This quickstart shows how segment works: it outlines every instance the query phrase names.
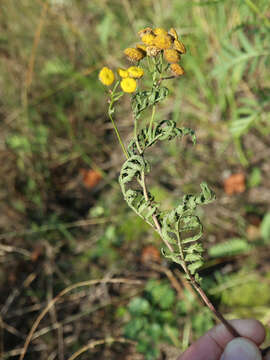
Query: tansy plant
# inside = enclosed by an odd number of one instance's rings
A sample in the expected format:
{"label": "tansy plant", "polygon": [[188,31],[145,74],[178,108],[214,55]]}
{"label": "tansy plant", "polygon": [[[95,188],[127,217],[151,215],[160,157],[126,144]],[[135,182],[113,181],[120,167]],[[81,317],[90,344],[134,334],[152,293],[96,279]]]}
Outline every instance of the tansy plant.
{"label": "tansy plant", "polygon": [[[191,194],[184,195],[181,202],[173,209],[169,211],[162,211],[159,204],[155,202],[154,196],[147,190],[146,175],[150,173],[151,168],[146,156],[147,149],[160,141],[169,141],[177,137],[190,136],[194,144],[196,140],[193,129],[183,127],[179,128],[173,120],[155,121],[156,106],[168,96],[168,88],[163,85],[165,81],[176,79],[185,73],[180,63],[182,55],[186,53],[186,49],[173,28],[168,31],[161,28],[152,29],[148,27],[138,32],[141,42],[133,48],[128,48],[123,51],[127,58],[134,65],[129,67],[117,69],[117,77],[111,69],[104,67],[99,74],[99,79],[108,88],[109,102],[108,114],[126,158],[120,172],[119,181],[126,202],[135,213],[146,221],[161,237],[165,246],[162,250],[163,255],[181,266],[187,278],[209,308],[227,328],[233,336],[240,336],[237,332],[214,307],[201,287],[198,270],[203,263],[203,248],[200,240],[202,236],[202,224],[196,212],[197,207],[212,202],[216,197],[205,182],[201,183],[201,192],[195,195]],[[126,150],[113,118],[116,103],[126,93],[131,94],[131,104],[134,121],[134,135]],[[145,127],[138,129],[138,120],[143,117],[148,108],[152,109],[152,114]],[[152,80],[150,89],[143,89],[142,79],[145,73],[149,73]]]}

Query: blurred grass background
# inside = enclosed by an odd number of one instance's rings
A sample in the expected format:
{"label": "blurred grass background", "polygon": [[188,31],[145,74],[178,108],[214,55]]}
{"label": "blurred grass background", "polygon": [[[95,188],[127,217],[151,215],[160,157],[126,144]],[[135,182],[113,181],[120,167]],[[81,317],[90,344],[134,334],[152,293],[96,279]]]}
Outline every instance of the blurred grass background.
{"label": "blurred grass background", "polygon": [[[113,67],[127,66],[122,50],[137,41],[137,31],[146,26],[175,27],[188,49],[182,60],[186,75],[169,84],[171,98],[159,109],[158,119],[173,119],[181,126],[191,127],[197,132],[198,144],[193,148],[189,142],[175,142],[153,150],[149,155],[153,168],[150,188],[166,208],[172,207],[183,193],[198,191],[200,181],[207,181],[217,194],[217,201],[207,207],[201,215],[205,226],[206,263],[200,274],[204,277],[203,286],[226,317],[256,317],[266,325],[270,323],[269,266],[270,216],[270,125],[269,112],[270,90],[270,14],[268,0],[211,0],[207,1],[99,0],[27,0],[19,1],[2,0],[0,6],[0,162],[2,175],[0,179],[0,265],[0,354],[3,359],[19,359],[27,335],[37,316],[60,291],[80,281],[99,279],[104,281],[93,286],[79,288],[63,297],[51,308],[36,330],[25,359],[67,359],[88,344],[80,359],[173,359],[193,341],[216,322],[192,293],[181,272],[173,265],[160,258],[161,240],[126,207],[117,182],[117,177],[124,158],[106,113],[107,107],[104,90],[97,77],[99,69],[105,65]],[[132,136],[132,120],[127,96],[117,112],[117,124],[126,143]],[[109,283],[110,279],[126,278],[126,283]],[[128,281],[132,279],[141,280],[135,285]]]}

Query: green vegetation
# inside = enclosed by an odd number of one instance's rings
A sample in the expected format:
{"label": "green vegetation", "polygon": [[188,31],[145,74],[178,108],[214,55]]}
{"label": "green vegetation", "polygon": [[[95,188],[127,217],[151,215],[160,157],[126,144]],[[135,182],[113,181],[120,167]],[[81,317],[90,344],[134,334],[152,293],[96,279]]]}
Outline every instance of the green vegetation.
{"label": "green vegetation", "polygon": [[[217,201],[197,210],[204,226],[205,265],[199,272],[203,279],[202,286],[226,317],[253,316],[269,324],[269,261],[270,221],[269,138],[270,130],[269,111],[270,91],[269,62],[270,24],[267,0],[155,1],[114,0],[110,1],[26,0],[22,2],[1,1],[0,44],[0,160],[2,171],[0,193],[1,198],[0,233],[0,353],[3,359],[19,359],[25,339],[38,315],[60,291],[80,281],[99,279],[124,279],[128,281],[102,282],[73,289],[51,306],[33,334],[25,359],[67,359],[88,344],[93,344],[77,357],[81,359],[133,359],[145,356],[153,359],[170,358],[172,349],[178,354],[215,323],[214,319],[191,292],[178,266],[156,256],[154,265],[144,257],[146,248],[150,246],[160,252],[162,241],[125,204],[117,181],[122,164],[125,160],[106,112],[103,87],[98,80],[98,72],[105,65],[115,68],[128,66],[122,51],[129,44],[133,44],[137,31],[147,26],[175,27],[188,50],[181,60],[185,73],[179,81],[166,83],[170,96],[156,115],[158,122],[168,118],[180,128],[187,127],[195,130],[198,141],[194,148],[189,138],[162,143],[150,149],[147,155],[153,169],[149,181],[149,188],[165,210],[175,207],[185,193],[197,193],[200,182],[206,181],[216,194]],[[128,97],[123,97],[114,117],[126,146],[133,135],[133,120],[129,113],[130,105]],[[225,191],[224,182],[237,172],[245,179],[242,184]],[[135,279],[141,281],[135,284],[128,282]],[[140,333],[148,334],[142,339]]]}
{"label": "green vegetation", "polygon": [[129,319],[124,328],[124,334],[129,338],[137,341],[137,350],[145,355],[146,359],[155,359],[159,357],[160,353],[161,344],[165,343],[173,345],[178,348],[186,349],[188,343],[188,339],[192,331],[199,336],[213,326],[213,320],[209,310],[201,306],[193,295],[185,290],[182,295],[182,299],[177,301],[176,295],[169,282],[161,281],[151,280],[145,285],[144,297],[136,297],[131,300],[127,307],[121,314]]}
{"label": "green vegetation", "polygon": [[176,307],[175,294],[169,284],[156,282],[150,280],[145,289],[145,297],[135,297],[129,304],[127,309],[130,316],[130,319],[125,326],[124,331],[125,336],[134,340],[138,341],[137,350],[142,353],[146,354],[146,359],[156,359],[159,355],[159,345],[163,342],[168,342],[179,346],[179,331],[176,320],[176,314],[173,314],[172,309]]}

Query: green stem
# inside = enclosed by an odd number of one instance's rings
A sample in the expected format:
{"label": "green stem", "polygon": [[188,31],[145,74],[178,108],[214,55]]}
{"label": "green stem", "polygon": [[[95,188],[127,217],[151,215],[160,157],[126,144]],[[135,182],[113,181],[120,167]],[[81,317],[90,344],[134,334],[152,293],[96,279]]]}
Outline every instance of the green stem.
{"label": "green stem", "polygon": [[152,108],[152,113],[149,126],[148,131],[148,135],[150,136],[151,134],[153,123],[155,115],[156,106],[154,104]]}
{"label": "green stem", "polygon": [[134,136],[137,148],[139,153],[142,154],[142,150],[139,143],[137,133],[137,117],[135,117],[134,124]]}
{"label": "green stem", "polygon": [[108,111],[108,114],[113,126],[115,132],[123,152],[127,159],[129,157],[123,142],[121,138],[120,134],[113,118],[112,115],[114,112],[114,104],[116,100],[114,98],[115,92],[119,83],[120,82],[117,82],[114,87],[110,95],[110,99]]}
{"label": "green stem", "polygon": [[124,154],[125,154],[125,155],[128,160],[128,156],[129,157],[122,140],[117,127],[115,123],[111,114],[111,112],[113,108],[113,102],[111,102],[109,107],[108,114],[113,126],[115,132],[119,142]]}
{"label": "green stem", "polygon": [[159,67],[160,78],[161,78],[163,71],[163,55],[161,51],[159,58],[159,62],[160,68]]}

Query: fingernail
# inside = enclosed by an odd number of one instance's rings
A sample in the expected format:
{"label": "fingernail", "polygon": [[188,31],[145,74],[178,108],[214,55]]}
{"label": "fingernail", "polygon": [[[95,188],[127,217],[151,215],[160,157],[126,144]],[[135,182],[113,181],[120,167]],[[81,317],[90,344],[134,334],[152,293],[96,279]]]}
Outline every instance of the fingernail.
{"label": "fingernail", "polygon": [[241,338],[236,338],[229,342],[225,348],[224,352],[220,360],[262,360],[261,355],[259,350],[253,342],[247,339]]}

